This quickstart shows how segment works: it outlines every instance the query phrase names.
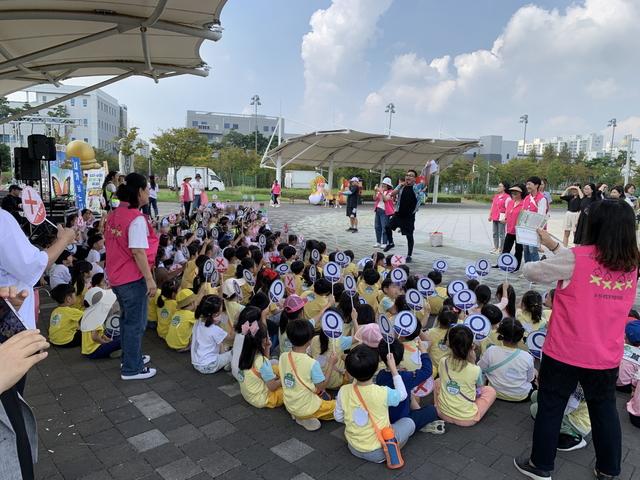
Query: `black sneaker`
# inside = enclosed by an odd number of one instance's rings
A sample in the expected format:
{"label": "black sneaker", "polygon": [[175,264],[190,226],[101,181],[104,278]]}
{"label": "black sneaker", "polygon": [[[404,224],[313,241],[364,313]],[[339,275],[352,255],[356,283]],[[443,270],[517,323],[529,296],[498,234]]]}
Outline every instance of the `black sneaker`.
{"label": "black sneaker", "polygon": [[536,480],[551,480],[551,473],[537,468],[531,465],[529,457],[521,457],[514,460],[514,465],[517,470],[522,474],[531,479]]}
{"label": "black sneaker", "polygon": [[582,436],[576,437],[567,434],[561,433],[559,436],[557,451],[568,452],[580,449],[586,447],[587,443]]}
{"label": "black sneaker", "polygon": [[351,227],[349,227],[349,228],[344,231],[350,232],[354,229]]}
{"label": "black sneaker", "polygon": [[395,244],[393,243],[389,243],[383,250],[383,252],[387,252],[395,247]]}
{"label": "black sneaker", "polygon": [[412,262],[412,258],[411,256],[407,256],[405,260],[406,263],[410,263]]}
{"label": "black sneaker", "polygon": [[358,231],[358,229],[356,228],[352,229],[351,230],[352,233],[357,233]]}
{"label": "black sneaker", "polygon": [[597,480],[615,480],[619,477],[604,474],[598,471],[597,468],[594,468],[594,475]]}

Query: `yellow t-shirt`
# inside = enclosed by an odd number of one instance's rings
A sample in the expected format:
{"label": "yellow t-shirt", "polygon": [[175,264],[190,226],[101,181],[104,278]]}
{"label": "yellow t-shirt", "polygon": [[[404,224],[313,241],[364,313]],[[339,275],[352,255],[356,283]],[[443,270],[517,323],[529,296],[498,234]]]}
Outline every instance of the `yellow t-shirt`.
{"label": "yellow t-shirt", "polygon": [[255,287],[251,286],[248,282],[244,282],[240,287],[242,294],[242,299],[241,303],[245,305],[250,301],[251,297],[253,294],[253,288]]}
{"label": "yellow t-shirt", "polygon": [[444,338],[448,330],[448,329],[436,326],[428,330],[429,342],[430,342],[428,352],[432,361],[433,369],[433,377],[435,378],[438,374],[438,367],[441,359],[450,354],[450,349],[444,342]]}
{"label": "yellow t-shirt", "polygon": [[521,322],[526,331],[525,336],[532,332],[546,328],[549,320],[550,312],[549,310],[543,310],[542,316],[541,320],[537,323],[533,323],[530,313],[521,309],[517,309],[516,314],[516,319]]}
{"label": "yellow t-shirt", "polygon": [[400,367],[404,367],[407,371],[412,372],[420,369],[422,366],[420,355],[420,351],[418,348],[418,342],[420,342],[419,338],[407,341],[401,341],[404,349],[404,353],[402,362],[400,363]]}
{"label": "yellow t-shirt", "polygon": [[578,407],[567,415],[567,419],[572,426],[579,432],[584,436],[588,435],[591,431],[591,425],[590,418],[586,401],[582,400],[578,403]]}
{"label": "yellow t-shirt", "polygon": [[[354,389],[354,383],[341,387],[339,394],[342,407],[344,412],[345,438],[350,446],[361,452],[370,452],[382,448],[370,420],[367,411],[362,405]],[[374,384],[358,386],[359,392],[367,406],[368,412],[372,415],[377,426],[380,430],[390,426],[388,407],[388,388]]]}
{"label": "yellow t-shirt", "polygon": [[49,341],[55,345],[64,345],[72,341],[76,332],[79,328],[80,322],[84,312],[74,307],[64,306],[59,306],[52,311],[50,319],[49,334]]}
{"label": "yellow t-shirt", "polygon": [[351,262],[342,270],[343,275],[351,275],[355,277],[353,278],[357,277],[358,272],[358,268],[357,265]]}
{"label": "yellow t-shirt", "polygon": [[335,351],[337,356],[337,360],[334,368],[331,372],[327,380],[326,389],[337,389],[344,384],[344,374],[346,371],[344,360],[345,356],[344,349],[351,347],[351,338],[346,336],[340,337],[336,339],[329,338],[328,348],[326,352],[321,353],[320,335],[313,336],[311,344],[311,356],[319,362],[320,366],[324,368],[329,355]]}
{"label": "yellow t-shirt", "polygon": [[284,353],[288,352],[292,350],[292,345],[287,336],[286,331],[283,333],[279,331],[278,333],[279,337],[279,350],[281,354]]}
{"label": "yellow t-shirt", "polygon": [[180,286],[180,290],[185,289],[193,289],[193,282],[197,274],[197,267],[195,263],[195,258],[186,262],[183,272]]}
{"label": "yellow t-shirt", "polygon": [[88,289],[89,288],[85,287],[80,295],[76,294],[76,301],[74,305],[74,308],[84,311],[85,308],[84,303],[84,297],[88,290]]}
{"label": "yellow t-shirt", "polygon": [[[328,303],[328,296],[319,296],[312,292],[311,292],[305,296],[304,292],[302,298],[307,298],[308,301],[303,308],[303,313],[304,317],[308,319],[312,319],[319,315]],[[320,327],[320,322],[317,322],[316,331],[319,331]]]}
{"label": "yellow t-shirt", "polygon": [[158,322],[158,316],[157,299],[160,297],[161,293],[160,289],[157,289],[155,297],[150,297],[148,303],[148,314],[147,318],[149,322]]}
{"label": "yellow t-shirt", "polygon": [[236,323],[241,312],[245,307],[241,304],[234,301],[224,300],[225,311],[228,319],[226,325],[221,324],[221,329],[222,328],[230,334],[233,328]]}
{"label": "yellow t-shirt", "polygon": [[296,295],[301,296],[304,290],[304,280],[302,275],[300,274],[294,274],[295,289]]}
{"label": "yellow t-shirt", "polygon": [[[93,353],[99,348],[101,344],[93,340],[92,335],[93,331],[89,331],[85,332],[82,332],[82,348],[81,353],[84,355],[88,355]],[[100,325],[95,331],[102,335],[104,331],[104,327]]]}
{"label": "yellow t-shirt", "polygon": [[[315,385],[311,377],[311,368],[318,362],[305,353],[292,352],[280,354],[279,362],[279,366],[283,388],[284,402],[286,408],[288,412],[297,417],[308,417],[314,414],[320,407],[322,403],[321,399],[315,392]],[[295,374],[290,362],[290,357],[296,368],[297,375]]]}
{"label": "yellow t-shirt", "polygon": [[358,282],[357,291],[360,297],[365,299],[367,303],[375,310],[373,311],[378,311],[380,290],[376,285],[369,285],[362,280]]}
{"label": "yellow t-shirt", "polygon": [[177,310],[173,315],[166,338],[166,342],[169,347],[176,350],[184,349],[189,345],[191,338],[193,327],[195,324],[195,314],[193,311],[185,310]]}
{"label": "yellow t-shirt", "polygon": [[224,277],[225,279],[230,278],[235,278],[235,274],[237,269],[237,264],[233,263],[229,263],[228,270],[224,273]]}
{"label": "yellow t-shirt", "polygon": [[442,310],[444,301],[447,297],[447,292],[446,288],[442,287],[436,287],[436,295],[430,296],[428,298],[428,302],[430,306],[431,314],[434,315],[438,315]]}
{"label": "yellow t-shirt", "polygon": [[425,328],[428,322],[430,313],[430,306],[427,299],[423,299],[423,304],[421,310],[415,310],[414,313],[417,319],[421,326],[421,329]]}
{"label": "yellow t-shirt", "polygon": [[166,338],[169,328],[170,323],[177,308],[177,302],[171,299],[167,299],[163,297],[164,301],[164,306],[158,309],[157,319],[158,317],[157,333],[160,338]]}
{"label": "yellow t-shirt", "polygon": [[[439,373],[441,381],[441,386],[438,399],[438,411],[450,417],[461,420],[468,420],[474,418],[477,412],[477,407],[475,403],[476,395],[476,387],[482,384],[482,376],[480,367],[466,361],[461,371],[456,371],[450,357],[444,357],[439,364]],[[448,363],[448,374],[446,367]]]}
{"label": "yellow t-shirt", "polygon": [[488,337],[481,341],[480,343],[481,355],[491,346],[503,346],[503,342],[498,339],[497,326],[496,324],[496,328],[492,328],[492,329]]}
{"label": "yellow t-shirt", "polygon": [[268,399],[269,390],[265,382],[260,375],[260,370],[264,363],[269,362],[269,359],[261,355],[256,355],[254,360],[252,369],[240,370],[238,377],[241,393],[244,399],[251,405],[257,408],[264,408]]}

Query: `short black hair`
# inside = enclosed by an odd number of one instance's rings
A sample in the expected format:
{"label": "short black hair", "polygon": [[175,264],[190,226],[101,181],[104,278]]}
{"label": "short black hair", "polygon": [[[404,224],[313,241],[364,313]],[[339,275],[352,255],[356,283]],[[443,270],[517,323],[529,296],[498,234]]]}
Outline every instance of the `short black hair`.
{"label": "short black hair", "polygon": [[527,178],[526,182],[530,182],[536,185],[540,186],[542,182],[539,176],[532,176],[528,178]]}
{"label": "short black hair", "polygon": [[498,327],[497,334],[498,332],[498,339],[514,344],[520,342],[524,336],[525,330],[520,321],[517,320],[510,317],[507,317],[501,321]]}
{"label": "short black hair", "polygon": [[409,172],[413,172],[416,177],[418,176],[418,174],[416,170],[414,169],[407,169],[407,173]]}
{"label": "short black hair", "polygon": [[468,279],[466,282],[468,290],[475,292],[478,287],[480,284],[480,282],[476,279]]}
{"label": "short black hair", "polygon": [[441,284],[442,280],[442,273],[434,270],[430,272],[429,272],[427,276],[430,280],[432,280],[435,285],[437,285]]}
{"label": "short black hair", "polygon": [[299,274],[303,272],[305,266],[303,261],[297,260],[293,262],[292,263],[290,267],[291,271],[291,272],[295,274]]}
{"label": "short black hair", "polygon": [[331,292],[332,288],[331,283],[327,280],[323,278],[318,278],[314,283],[314,292],[319,295],[327,295]]}
{"label": "short black hair", "polygon": [[362,382],[370,380],[377,371],[380,358],[378,354],[378,351],[363,344],[360,344],[353,348],[347,356],[345,360],[345,366],[348,373],[357,380]]}
{"label": "short black hair", "polygon": [[233,247],[227,247],[225,248],[224,248],[222,253],[224,258],[230,261],[235,257],[236,257],[236,249]]}
{"label": "short black hair", "polygon": [[492,325],[496,325],[499,324],[503,317],[503,313],[498,306],[492,304],[488,304],[483,306],[481,310],[481,314],[485,316],[489,320]]}
{"label": "short black hair", "polygon": [[290,259],[296,255],[296,251],[295,247],[288,245],[287,245],[283,248],[282,253],[286,260]]}
{"label": "short black hair", "polygon": [[482,305],[486,305],[491,300],[492,294],[491,289],[486,285],[478,285],[474,292],[476,296],[477,303]]}
{"label": "short black hair", "polygon": [[448,329],[452,324],[456,324],[458,320],[458,313],[448,308],[444,308],[438,315],[437,319],[438,325],[441,328]]}
{"label": "short black hair", "polygon": [[65,302],[67,297],[75,293],[75,287],[71,284],[59,284],[51,290],[50,295],[60,306]]}
{"label": "short black hair", "polygon": [[403,359],[404,353],[404,347],[401,343],[397,341],[387,344],[386,340],[382,339],[378,346],[378,353],[381,360],[388,366],[387,359],[387,355],[389,351],[393,354],[396,365],[400,365]]}
{"label": "short black hair", "polygon": [[380,275],[378,271],[374,268],[366,268],[363,272],[362,277],[363,275],[364,282],[368,285],[375,285],[380,279]]}
{"label": "short black hair", "polygon": [[314,334],[314,328],[308,320],[301,319],[289,322],[286,329],[287,336],[293,346],[297,347],[301,347],[310,342]]}
{"label": "short black hair", "polygon": [[357,321],[359,326],[367,324],[371,324],[376,322],[376,315],[375,311],[371,305],[367,304],[358,304],[354,306],[357,313]]}

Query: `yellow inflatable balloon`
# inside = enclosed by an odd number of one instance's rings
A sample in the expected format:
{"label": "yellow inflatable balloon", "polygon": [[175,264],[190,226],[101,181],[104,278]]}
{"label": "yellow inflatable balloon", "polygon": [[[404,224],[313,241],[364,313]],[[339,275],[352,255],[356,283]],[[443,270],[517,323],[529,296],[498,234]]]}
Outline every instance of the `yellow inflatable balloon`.
{"label": "yellow inflatable balloon", "polygon": [[87,143],[81,140],[75,140],[68,143],[66,147],[66,156],[68,161],[73,157],[78,157],[80,160],[82,170],[99,169],[101,167],[95,158],[95,153],[93,148]]}

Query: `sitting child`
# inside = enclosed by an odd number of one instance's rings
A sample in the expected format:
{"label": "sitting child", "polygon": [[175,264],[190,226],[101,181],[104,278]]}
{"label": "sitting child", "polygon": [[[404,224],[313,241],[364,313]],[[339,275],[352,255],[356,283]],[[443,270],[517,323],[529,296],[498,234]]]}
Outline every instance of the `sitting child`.
{"label": "sitting child", "polygon": [[79,329],[79,324],[83,314],[82,310],[75,308],[77,302],[75,286],[69,284],[59,284],[50,291],[51,297],[60,305],[52,311],[50,319],[49,332],[49,339],[50,343],[59,347],[68,348],[76,347],[81,345],[82,335]]}
{"label": "sitting child", "polygon": [[287,410],[295,419],[298,424],[310,431],[318,430],[321,426],[320,420],[332,420],[336,400],[326,400],[320,397],[319,392],[323,391],[325,387],[327,374],[331,372],[336,362],[336,354],[330,355],[323,370],[317,360],[312,358],[306,353],[314,334],[314,329],[310,322],[305,320],[295,320],[288,323],[286,331],[287,336],[292,345],[292,351],[280,354],[279,367],[283,386],[284,398],[284,403]]}
{"label": "sitting child", "polygon": [[481,369],[475,363],[475,354],[473,346],[474,335],[470,329],[463,325],[455,325],[448,330],[447,341],[452,354],[441,359],[439,367],[439,379],[435,381],[434,401],[439,417],[447,422],[462,426],[472,426],[479,422],[496,399],[496,393],[493,387],[484,386]]}
{"label": "sitting child", "polygon": [[625,343],[624,354],[620,365],[616,387],[617,390],[626,393],[631,393],[635,378],[640,371],[640,320],[634,320],[627,323],[625,327]]}
{"label": "sitting child", "polygon": [[232,354],[223,343],[228,336],[227,332],[220,327],[222,303],[220,296],[206,295],[201,300],[195,312],[196,322],[193,328],[191,340],[191,361],[194,369],[201,373],[206,374],[214,373],[223,368],[229,370]]}
{"label": "sitting child", "polygon": [[177,305],[177,309],[173,316],[165,339],[168,346],[172,349],[181,352],[185,352],[189,350],[193,327],[196,321],[195,313],[197,297],[190,289],[184,289],[179,291],[176,297]]}
{"label": "sitting child", "polygon": [[408,417],[401,418],[392,424],[390,420],[389,407],[395,407],[407,398],[407,392],[402,379],[397,370],[393,354],[387,354],[387,364],[393,381],[394,389],[374,384],[373,377],[378,367],[379,356],[377,351],[365,345],[358,345],[348,354],[345,363],[348,372],[356,381],[340,388],[335,403],[335,420],[345,424],[345,436],[350,452],[357,457],[374,463],[383,463],[386,458],[382,445],[381,432],[387,428],[392,428],[399,447],[403,446],[416,429],[414,421]]}
{"label": "sitting child", "polygon": [[520,321],[525,330],[526,336],[530,333],[538,330],[545,329],[549,319],[546,316],[548,312],[543,311],[543,300],[541,295],[537,291],[530,290],[523,295],[521,301],[520,309],[517,310],[516,319]]}
{"label": "sitting child", "polygon": [[379,304],[378,312],[382,314],[388,314],[395,315],[398,311],[395,304],[396,300],[401,294],[401,289],[397,283],[392,282],[389,276],[382,281],[381,288],[383,296]]}
{"label": "sitting child", "polygon": [[[313,292],[303,292],[301,297],[307,302],[304,306],[304,317],[310,319],[315,317],[328,305],[329,297],[332,292],[332,286],[330,282],[323,278],[314,281]],[[318,323],[315,327],[316,332],[320,330],[320,326]]]}
{"label": "sitting child", "polygon": [[156,301],[157,309],[157,323],[156,330],[159,337],[165,339],[167,335],[172,318],[177,308],[176,296],[178,292],[178,283],[174,280],[170,280],[161,285],[161,293]]}
{"label": "sitting child", "polygon": [[98,287],[94,287],[89,289],[84,298],[85,308],[83,319],[87,319],[94,315],[100,315],[101,324],[94,330],[90,331],[82,332],[82,345],[81,352],[86,358],[93,359],[100,359],[119,356],[121,347],[120,338],[118,335],[111,338],[104,333],[104,324],[116,300],[115,295],[110,291],[104,290]]}
{"label": "sitting child", "polygon": [[[345,351],[351,348],[353,337],[344,334],[337,338],[328,338],[322,329],[318,334],[313,337],[311,344],[311,356],[319,362],[321,367],[325,365],[331,353],[336,354],[336,362],[334,367],[327,376],[326,388],[331,389],[337,389],[349,381],[345,373],[345,368],[344,361]],[[334,307],[328,309],[340,314],[340,312]],[[353,317],[358,316],[353,309]],[[356,325],[356,331],[357,333],[357,322]]]}
{"label": "sitting child", "polygon": [[450,354],[450,350],[446,342],[446,335],[451,325],[456,324],[458,317],[457,313],[448,309],[443,309],[437,317],[437,324],[428,331],[428,336],[429,346],[428,351],[432,364],[433,377],[436,378],[438,375],[438,366],[441,359]]}
{"label": "sitting child", "polygon": [[360,279],[357,284],[357,292],[361,298],[364,298],[368,304],[372,306],[377,312],[378,308],[378,300],[380,293],[378,286],[380,275],[374,268],[365,268]]}
{"label": "sitting child", "polygon": [[518,348],[518,344],[522,339],[525,332],[524,328],[519,321],[511,318],[501,320],[497,331],[498,339],[502,341],[503,346],[492,346],[488,348],[481,358],[478,364],[489,383],[496,390],[497,398],[505,401],[516,402],[528,401],[533,393],[532,381],[535,377],[534,360],[531,354]]}
{"label": "sitting child", "polygon": [[502,346],[502,342],[498,337],[498,327],[503,318],[503,313],[496,305],[488,304],[483,307],[480,313],[486,317],[491,324],[491,331],[487,337],[480,342],[480,351],[482,355],[491,345]]}
{"label": "sitting child", "polygon": [[436,291],[436,295],[429,296],[428,301],[430,306],[431,314],[438,315],[442,311],[444,299],[447,298],[447,291],[446,286],[442,286],[442,274],[436,271],[432,271],[426,276],[432,281],[435,286]]}

